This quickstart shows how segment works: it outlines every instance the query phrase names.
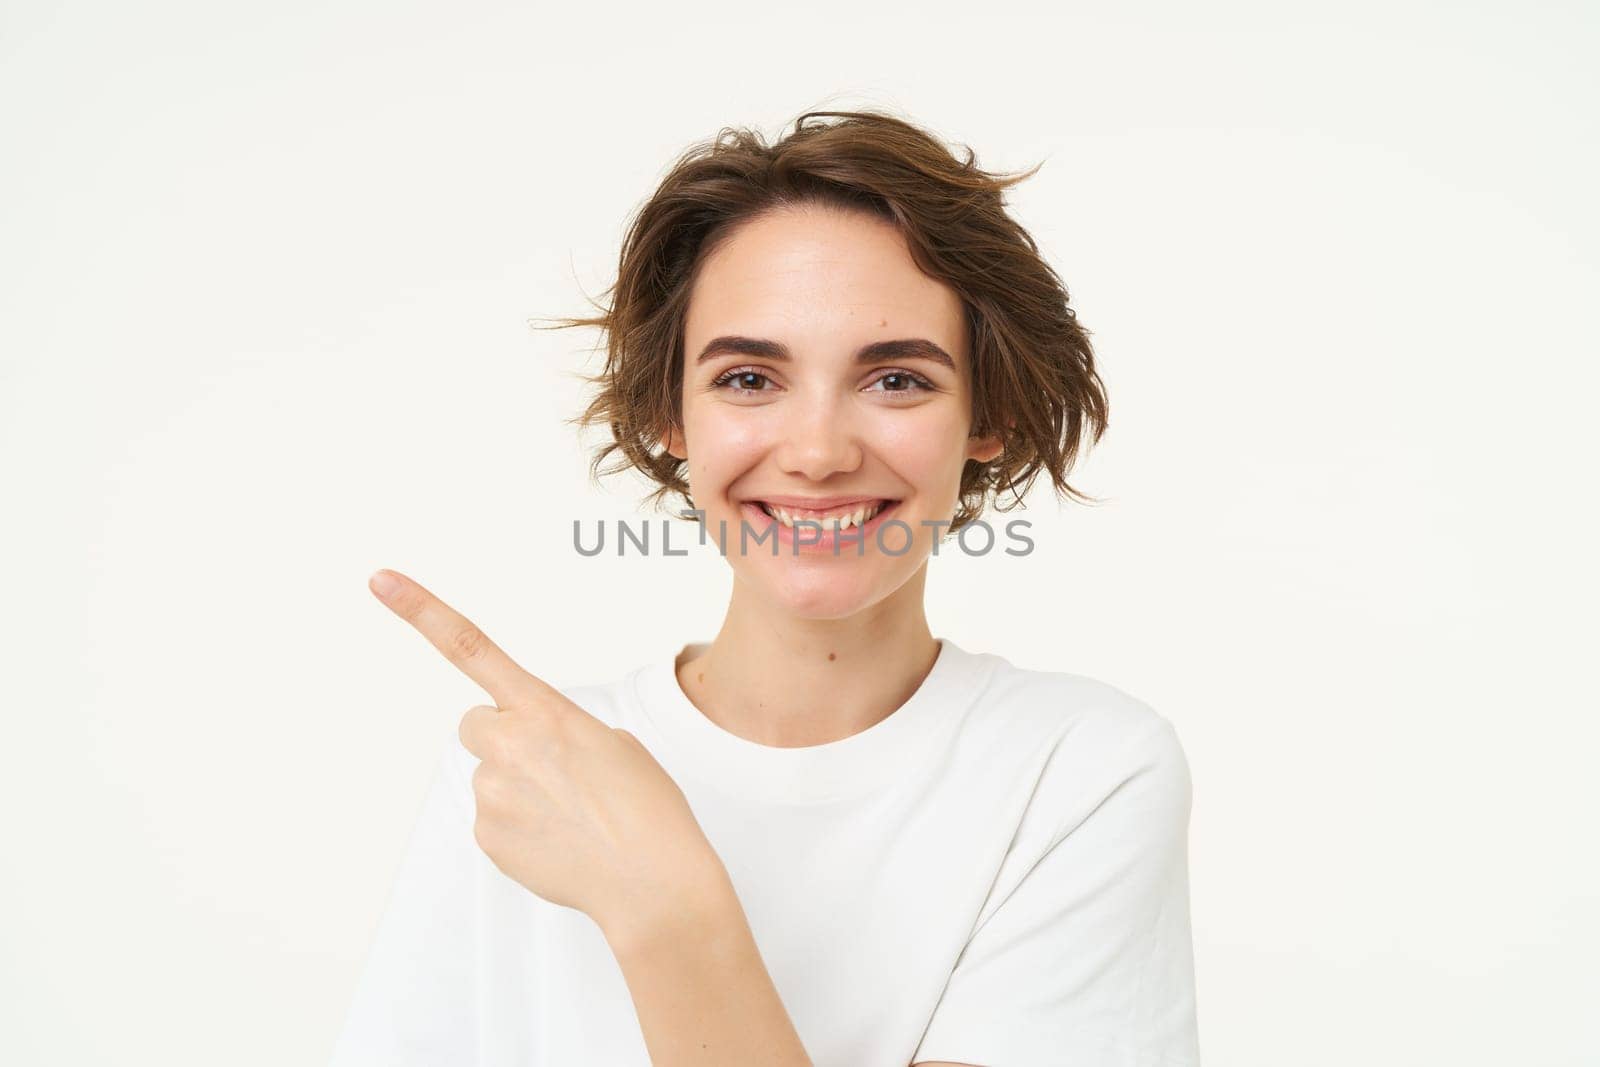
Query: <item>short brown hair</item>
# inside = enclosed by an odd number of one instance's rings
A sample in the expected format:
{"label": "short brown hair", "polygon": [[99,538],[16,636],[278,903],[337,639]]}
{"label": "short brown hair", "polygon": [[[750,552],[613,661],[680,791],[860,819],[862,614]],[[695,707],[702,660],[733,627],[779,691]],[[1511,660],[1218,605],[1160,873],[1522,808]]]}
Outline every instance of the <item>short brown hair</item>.
{"label": "short brown hair", "polygon": [[[775,208],[810,202],[863,210],[897,225],[921,271],[951,286],[963,301],[969,330],[973,436],[1000,435],[1004,451],[990,462],[966,461],[952,531],[979,517],[990,494],[1010,489],[1017,505],[1040,472],[1047,472],[1058,494],[1092,502],[1065,481],[1084,436],[1097,443],[1107,423],[1107,400],[1086,329],[1080,325],[1063,282],[1040,255],[1033,237],[1006,213],[1002,192],[1037,172],[989,173],[976,167],[972,149],[962,163],[937,138],[906,120],[871,110],[805,112],[789,134],[769,146],[757,130],[724,127],[715,138],[687,148],[628,225],[609,302],[596,317],[556,319],[557,327],[592,326],[603,331],[607,353],[604,369],[585,381],[599,388],[584,412],[568,423],[606,423],[613,437],[592,456],[590,479],[633,467],[658,484],[651,501],[676,491],[693,508],[683,462],[660,447],[668,427],[680,427],[684,329],[692,286],[704,257],[739,224]],[[601,465],[614,451],[622,454],[617,465],[602,471]]]}

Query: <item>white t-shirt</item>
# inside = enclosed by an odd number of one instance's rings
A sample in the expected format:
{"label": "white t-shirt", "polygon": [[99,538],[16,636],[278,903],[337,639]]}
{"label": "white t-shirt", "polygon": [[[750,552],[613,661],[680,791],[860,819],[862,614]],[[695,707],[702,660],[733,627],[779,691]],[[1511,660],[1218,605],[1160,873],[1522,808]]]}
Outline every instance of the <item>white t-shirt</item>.
{"label": "white t-shirt", "polygon": [[[1168,720],[1128,693],[1085,676],[1019,669],[997,655],[969,653],[945,638],[930,674],[905,704],[865,731],[828,744],[786,749],[750,742],[717,726],[692,704],[677,683],[673,657],[641,667],[613,683],[560,690],[602,721],[632,731],[677,782],[731,877],[770,975],[815,1067],[904,1067],[927,1059],[999,1067],[1191,1067],[1199,1061],[1186,857],[1192,781],[1180,742]],[[462,747],[453,729],[384,910],[332,1060],[333,1067],[649,1067],[647,1049],[623,975],[597,925],[584,913],[545,901],[500,872],[474,843],[474,758]]]}

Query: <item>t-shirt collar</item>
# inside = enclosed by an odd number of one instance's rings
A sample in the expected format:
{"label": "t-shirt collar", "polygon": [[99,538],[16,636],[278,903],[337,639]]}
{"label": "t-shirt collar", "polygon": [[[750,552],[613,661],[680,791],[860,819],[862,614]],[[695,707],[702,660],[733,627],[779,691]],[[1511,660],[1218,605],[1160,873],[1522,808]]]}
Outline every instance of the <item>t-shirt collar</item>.
{"label": "t-shirt collar", "polygon": [[705,716],[689,699],[678,683],[675,662],[692,644],[635,672],[632,696],[664,745],[664,764],[675,777],[686,774],[705,784],[740,797],[779,803],[820,803],[853,797],[893,783],[919,766],[918,760],[955,726],[976,698],[993,667],[992,657],[968,652],[947,638],[938,638],[940,650],[929,673],[907,701],[889,715],[861,732],[826,744],[793,748],[764,745],[731,733]]}

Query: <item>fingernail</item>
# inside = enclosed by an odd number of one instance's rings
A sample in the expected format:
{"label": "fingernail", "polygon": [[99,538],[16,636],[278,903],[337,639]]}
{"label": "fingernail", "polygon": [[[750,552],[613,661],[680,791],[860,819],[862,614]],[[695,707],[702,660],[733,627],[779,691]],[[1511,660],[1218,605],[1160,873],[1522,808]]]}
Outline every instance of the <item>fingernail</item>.
{"label": "fingernail", "polygon": [[369,587],[381,598],[387,598],[400,588],[400,582],[396,576],[385,570],[378,570],[369,579]]}

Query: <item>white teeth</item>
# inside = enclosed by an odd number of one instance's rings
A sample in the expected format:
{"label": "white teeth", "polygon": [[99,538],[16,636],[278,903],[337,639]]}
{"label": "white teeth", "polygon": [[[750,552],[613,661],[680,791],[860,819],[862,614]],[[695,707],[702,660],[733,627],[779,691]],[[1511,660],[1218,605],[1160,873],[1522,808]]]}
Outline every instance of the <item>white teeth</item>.
{"label": "white teeth", "polygon": [[881,511],[885,504],[881,503],[860,506],[851,511],[818,515],[814,513],[801,516],[795,515],[776,505],[762,503],[762,507],[785,526],[793,528],[798,520],[820,523],[825,531],[831,530],[835,522],[843,530],[861,526]]}

